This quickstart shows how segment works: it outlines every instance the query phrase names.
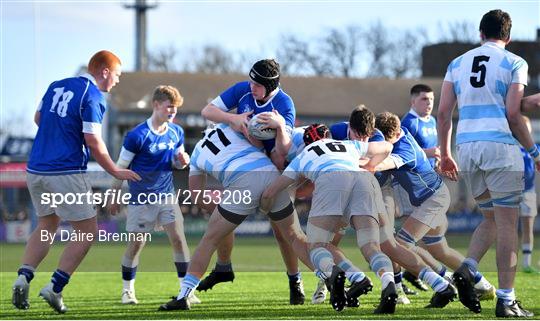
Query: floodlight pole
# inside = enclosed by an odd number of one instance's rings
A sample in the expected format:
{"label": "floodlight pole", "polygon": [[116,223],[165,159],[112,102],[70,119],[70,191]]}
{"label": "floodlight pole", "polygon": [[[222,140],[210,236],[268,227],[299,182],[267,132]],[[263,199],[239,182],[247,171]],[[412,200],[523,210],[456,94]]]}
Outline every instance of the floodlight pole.
{"label": "floodlight pole", "polygon": [[147,4],[145,0],[135,0],[135,4],[131,5],[124,5],[125,8],[130,9],[134,9],[136,14],[136,56],[136,60],[135,71],[147,71],[148,67],[148,60],[146,46],[146,11],[157,7],[157,4]]}

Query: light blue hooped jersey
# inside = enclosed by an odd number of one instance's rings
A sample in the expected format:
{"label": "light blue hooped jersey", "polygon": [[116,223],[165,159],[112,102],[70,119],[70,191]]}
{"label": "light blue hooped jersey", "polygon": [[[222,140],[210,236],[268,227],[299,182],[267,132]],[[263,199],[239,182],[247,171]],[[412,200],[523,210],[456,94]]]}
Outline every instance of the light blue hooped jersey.
{"label": "light blue hooped jersey", "polygon": [[505,101],[508,90],[512,83],[517,83],[527,85],[527,63],[520,57],[510,52],[493,42],[487,42],[481,46],[471,50],[453,60],[448,67],[444,81],[453,83],[454,90],[457,98],[459,115],[456,137],[456,143],[459,144],[476,141],[489,141],[510,144],[518,144],[512,135],[506,116],[506,110]]}
{"label": "light blue hooped jersey", "polygon": [[283,172],[284,175],[293,179],[297,179],[300,174],[314,182],[323,173],[341,171],[363,171],[360,167],[359,160],[367,155],[368,143],[357,141],[341,141],[330,139],[322,139],[311,144],[305,147],[303,151],[295,158]]}
{"label": "light blue hooped jersey", "polygon": [[204,172],[212,176],[222,183],[223,187],[227,187],[233,182],[244,174],[249,172],[258,171],[277,171],[277,169],[263,151],[252,145],[242,134],[235,131],[227,125],[223,124],[219,124],[214,128],[207,129],[203,138],[196,145],[191,156],[190,165],[190,176],[198,175]]}

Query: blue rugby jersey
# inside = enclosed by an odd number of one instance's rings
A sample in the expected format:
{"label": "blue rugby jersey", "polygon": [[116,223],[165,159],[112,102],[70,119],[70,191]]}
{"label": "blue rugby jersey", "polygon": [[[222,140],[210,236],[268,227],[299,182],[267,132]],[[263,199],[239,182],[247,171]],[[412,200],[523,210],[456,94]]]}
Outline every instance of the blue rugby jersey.
{"label": "blue rugby jersey", "polygon": [[180,149],[183,149],[184,139],[184,131],[182,127],[173,123],[168,123],[166,132],[160,133],[156,132],[152,127],[150,119],[138,125],[126,135],[120,155],[121,159],[130,163],[129,168],[141,176],[141,181],[129,181],[128,183],[131,195],[131,204],[139,204],[139,194],[146,194],[141,203],[145,203],[146,196],[151,193],[157,194],[164,193],[171,193],[174,191],[172,170],[172,165],[175,153]]}
{"label": "blue rugby jersey", "polygon": [[[280,88],[276,94],[271,97],[268,101],[261,105],[258,104],[251,92],[249,81],[244,81],[234,85],[215,98],[211,103],[224,111],[229,111],[236,108],[237,114],[253,111],[253,114],[257,114],[277,110],[280,115],[284,118],[288,133],[291,134],[294,127],[296,115],[295,107],[292,99]],[[262,141],[266,151],[269,152],[275,147],[275,139],[271,139]]]}
{"label": "blue rugby jersey", "polygon": [[90,74],[85,74],[78,77],[68,78],[51,83],[41,101],[38,108],[40,115],[39,127],[31,151],[27,167],[28,172],[40,175],[58,175],[85,172],[90,155],[84,139],[84,133],[101,135],[101,126],[106,108],[105,98],[96,85],[95,79]]}
{"label": "blue rugby jersey", "polygon": [[[401,121],[401,125],[406,128],[415,139],[420,147],[424,149],[432,148],[438,146],[437,130],[435,117],[430,115],[426,117],[422,118],[412,109],[403,117]],[[435,158],[431,157],[429,160],[432,166],[435,167]]]}
{"label": "blue rugby jersey", "polygon": [[396,165],[396,169],[385,171],[393,176],[396,181],[405,189],[409,196],[409,200],[413,206],[419,206],[428,198],[435,193],[442,184],[442,179],[435,171],[429,162],[425,153],[405,127],[402,127],[401,135],[398,141],[394,143],[392,152],[390,156]]}

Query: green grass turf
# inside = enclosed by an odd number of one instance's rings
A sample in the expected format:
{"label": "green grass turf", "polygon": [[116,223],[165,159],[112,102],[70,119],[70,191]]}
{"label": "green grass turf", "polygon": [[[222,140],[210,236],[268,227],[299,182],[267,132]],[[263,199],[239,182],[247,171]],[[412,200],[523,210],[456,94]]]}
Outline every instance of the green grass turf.
{"label": "green grass turf", "polygon": [[[494,318],[494,301],[483,302],[483,312],[478,315],[472,314],[458,302],[452,303],[444,309],[424,309],[432,292],[424,292],[417,296],[410,297],[413,304],[406,306],[398,306],[395,314],[391,316],[376,316],[371,313],[377,303],[381,285],[372,273],[368,273],[375,285],[374,291],[361,299],[361,308],[348,308],[340,313],[335,313],[327,302],[322,305],[310,305],[310,298],[318,280],[304,269],[303,275],[307,298],[304,306],[289,306],[288,301],[288,285],[279,251],[271,238],[238,238],[233,253],[233,262],[237,274],[234,283],[220,284],[210,291],[196,294],[203,300],[203,304],[193,306],[191,311],[158,312],[157,307],[170,299],[171,295],[177,294],[178,284],[171,261],[171,251],[167,244],[160,242],[149,243],[142,254],[136,284],[137,294],[140,304],[135,306],[124,306],[119,303],[122,285],[119,269],[119,264],[125,244],[96,244],[64,291],[65,302],[70,310],[64,315],[57,314],[41,299],[37,297],[38,290],[49,281],[50,271],[54,270],[62,246],[54,246],[39,270],[48,272],[37,273],[31,287],[31,309],[26,311],[18,311],[11,306],[11,288],[23,249],[22,245],[0,244],[0,319],[490,319]],[[516,280],[517,293],[524,306],[540,316],[540,300],[536,297],[540,289],[540,276],[518,273]],[[343,248],[352,261],[367,271],[367,266],[354,246],[353,238],[348,235],[342,243]],[[490,250],[480,266],[491,283],[497,284],[494,269],[494,251]],[[469,237],[456,236],[449,238],[449,243],[464,253]],[[195,248],[197,240],[189,240],[191,250]]]}

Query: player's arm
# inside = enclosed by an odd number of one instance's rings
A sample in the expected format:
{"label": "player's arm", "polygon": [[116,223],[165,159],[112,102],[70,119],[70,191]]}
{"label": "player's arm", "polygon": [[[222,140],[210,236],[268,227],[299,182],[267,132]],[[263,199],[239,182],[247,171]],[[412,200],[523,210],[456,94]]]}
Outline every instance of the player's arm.
{"label": "player's arm", "polygon": [[253,111],[240,114],[236,114],[224,111],[217,106],[210,102],[207,106],[202,109],[201,114],[205,119],[212,121],[216,123],[224,123],[230,125],[235,131],[242,132],[247,138],[248,134],[247,127],[248,122],[248,118],[253,112]]}
{"label": "player's arm", "polygon": [[366,157],[370,160],[366,164],[362,166],[364,168],[369,171],[377,171],[377,166],[387,158],[390,154],[392,152],[393,146],[391,143],[384,141],[379,142],[372,142],[368,143],[368,149],[367,147]]}
{"label": "player's arm", "polygon": [[185,151],[184,145],[180,145],[175,151],[174,157],[173,158],[172,167],[175,168],[179,170],[183,169],[189,165],[190,161],[190,157],[188,153],[186,152]]}
{"label": "player's arm", "polygon": [[40,120],[41,116],[41,112],[40,112],[42,107],[43,101],[44,100],[41,100],[37,108],[33,119],[35,124],[39,127]]}
{"label": "player's arm", "polygon": [[273,164],[276,166],[278,170],[283,171],[285,167],[286,163],[286,157],[279,153],[278,153],[275,149],[271,151],[270,158]]}
{"label": "player's arm", "polygon": [[514,136],[533,158],[538,169],[540,169],[540,153],[533,140],[526,126],[521,113],[521,103],[524,92],[524,84],[512,83],[507,93],[506,100],[507,119],[511,130]]}
{"label": "player's arm", "polygon": [[290,133],[287,129],[287,125],[284,116],[280,115],[278,111],[274,109],[271,113],[264,113],[258,115],[258,122],[262,123],[268,128],[272,128],[276,129],[275,145],[274,149],[277,153],[283,157],[286,157],[292,143]]}
{"label": "player's arm", "polygon": [[521,100],[521,110],[524,112],[531,112],[540,110],[540,93],[539,93],[525,97]]}
{"label": "player's arm", "polygon": [[440,159],[441,155],[440,149],[438,146],[434,146],[436,147],[422,149],[423,150],[428,158],[435,158],[438,160]]}
{"label": "player's arm", "polygon": [[[121,169],[127,169],[134,157],[134,154],[130,152],[123,147],[122,148],[119,157],[116,163],[116,166]],[[105,204],[110,214],[113,215],[117,214],[120,210],[120,204],[116,203],[112,201],[107,204]],[[124,180],[114,177],[111,184],[111,189],[114,191],[120,191]]]}
{"label": "player's arm", "polygon": [[264,148],[263,142],[259,140],[248,134],[249,135],[245,136],[251,144],[257,148],[262,149]]}
{"label": "player's arm", "polygon": [[121,180],[125,180],[138,181],[142,178],[136,173],[130,170],[121,168],[115,165],[115,164],[110,157],[106,146],[100,135],[94,134],[84,133],[84,137],[86,144],[89,148],[93,156],[101,167],[110,174],[117,179]]}
{"label": "player's arm", "polygon": [[296,180],[284,175],[280,175],[263,193],[261,198],[260,205],[260,210],[263,214],[267,214],[271,209],[273,204],[274,198],[278,193],[286,189],[296,181]]}
{"label": "player's arm", "polygon": [[397,166],[395,160],[391,157],[387,157],[381,162],[377,165],[375,166],[374,171],[378,172],[388,170],[397,168]]}
{"label": "player's arm", "polygon": [[443,174],[453,180],[457,180],[457,174],[458,168],[456,163],[453,159],[451,153],[452,114],[456,105],[457,99],[456,95],[455,95],[453,83],[448,81],[444,81],[442,86],[437,117],[437,127],[441,157],[440,162],[440,169]]}
{"label": "player's arm", "polygon": [[34,117],[34,122],[39,128],[40,118],[41,114],[39,110],[35,112]]}

